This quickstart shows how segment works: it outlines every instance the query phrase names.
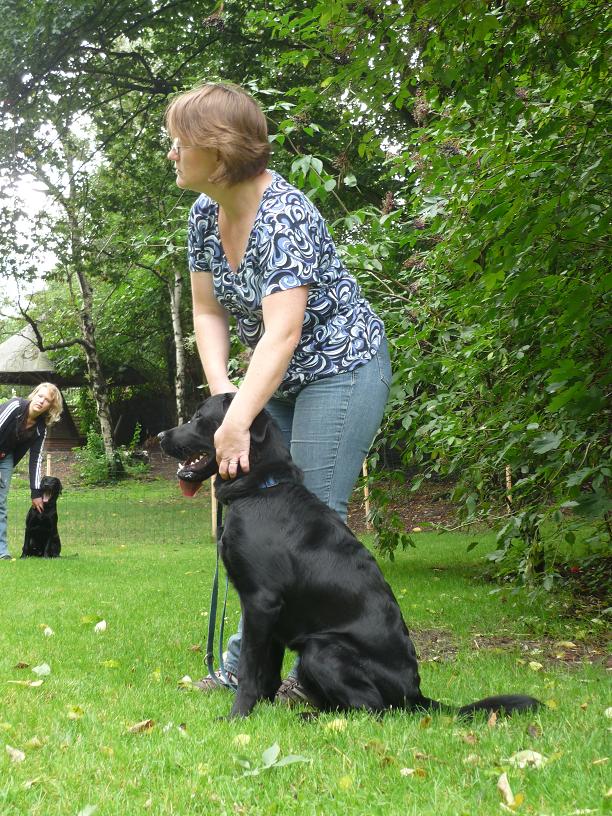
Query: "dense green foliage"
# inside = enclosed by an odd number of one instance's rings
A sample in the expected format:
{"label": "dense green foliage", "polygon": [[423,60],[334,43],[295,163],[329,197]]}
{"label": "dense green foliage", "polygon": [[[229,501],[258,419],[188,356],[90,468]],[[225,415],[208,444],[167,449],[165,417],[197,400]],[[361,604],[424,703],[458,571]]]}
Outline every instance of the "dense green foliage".
{"label": "dense green foliage", "polygon": [[146,458],[135,457],[136,446],[140,440],[140,427],[137,426],[132,444],[118,447],[112,461],[107,457],[101,435],[93,429],[88,432],[86,442],[81,448],[75,449],[75,471],[79,484],[91,486],[106,485],[127,477],[139,477],[144,475],[150,470]]}
{"label": "dense green foliage", "polygon": [[[159,353],[170,328],[160,281],[184,261],[183,228],[190,197],[177,193],[163,161],[162,111],[170,94],[203,79],[221,77],[249,84],[268,113],[277,167],[311,195],[329,218],[346,261],[385,320],[393,353],[395,373],[389,411],[381,441],[401,452],[404,465],[418,468],[421,479],[445,473],[457,478],[456,496],[468,520],[485,519],[497,523],[499,569],[550,582],[559,569],[558,543],[585,542],[592,556],[602,553],[610,543],[609,298],[611,278],[607,263],[609,195],[609,58],[605,47],[610,10],[587,0],[506,0],[495,5],[477,0],[312,2],[138,3],[20,3],[2,0],[3,18],[13,20],[0,39],[0,54],[9,69],[2,84],[3,142],[23,172],[32,158],[32,139],[41,139],[34,126],[49,118],[59,92],[66,115],[88,114],[99,157],[83,204],[90,237],[90,268],[101,288],[99,326],[114,366],[129,345],[111,343],[123,330],[133,336],[170,384],[169,357]],[[378,522],[386,550],[407,542],[379,504]],[[144,290],[152,294],[150,322],[142,308]],[[51,49],[33,48],[40,40],[54,42]],[[7,12],[18,11],[18,26]]]}

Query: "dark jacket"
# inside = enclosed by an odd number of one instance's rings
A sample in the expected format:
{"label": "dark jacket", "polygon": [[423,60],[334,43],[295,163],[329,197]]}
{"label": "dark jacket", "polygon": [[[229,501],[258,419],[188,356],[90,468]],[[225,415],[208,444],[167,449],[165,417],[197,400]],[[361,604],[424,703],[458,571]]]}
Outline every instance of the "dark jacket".
{"label": "dark jacket", "polygon": [[15,466],[30,449],[29,473],[31,493],[33,499],[41,496],[40,484],[42,473],[43,446],[47,432],[44,416],[39,417],[36,422],[34,436],[8,450],[9,440],[14,439],[14,431],[24,419],[30,402],[22,398],[16,397],[0,405],[0,453],[12,453]]}

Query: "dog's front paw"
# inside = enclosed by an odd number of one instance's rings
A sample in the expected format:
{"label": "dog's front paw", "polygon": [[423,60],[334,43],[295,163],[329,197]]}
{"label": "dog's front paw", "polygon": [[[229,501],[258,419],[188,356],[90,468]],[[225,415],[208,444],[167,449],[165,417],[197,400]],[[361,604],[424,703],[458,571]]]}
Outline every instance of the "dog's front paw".
{"label": "dog's front paw", "polygon": [[237,719],[242,719],[248,716],[247,714],[243,714],[230,712],[229,714],[216,717],[215,720],[217,722],[230,722]]}

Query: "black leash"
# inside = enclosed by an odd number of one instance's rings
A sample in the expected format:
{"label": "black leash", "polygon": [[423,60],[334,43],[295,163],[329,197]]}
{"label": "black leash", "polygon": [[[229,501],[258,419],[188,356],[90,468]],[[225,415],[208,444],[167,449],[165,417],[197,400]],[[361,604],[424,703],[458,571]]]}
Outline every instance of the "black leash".
{"label": "black leash", "polygon": [[213,657],[216,620],[218,601],[218,590],[219,568],[221,538],[223,533],[222,504],[217,500],[216,553],[216,566],[212,589],[207,642],[205,660],[209,675],[218,686],[230,688],[234,693],[237,689],[237,684],[230,679],[225,669],[223,657],[223,637],[229,583],[229,579],[226,573],[225,596],[219,630],[219,670],[221,678],[215,672]]}

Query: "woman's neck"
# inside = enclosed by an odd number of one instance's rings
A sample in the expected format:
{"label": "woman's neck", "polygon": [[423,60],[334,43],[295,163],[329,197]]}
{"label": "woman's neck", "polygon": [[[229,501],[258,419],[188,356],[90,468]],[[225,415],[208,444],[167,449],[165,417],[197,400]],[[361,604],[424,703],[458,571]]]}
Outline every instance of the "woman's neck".
{"label": "woman's neck", "polygon": [[32,405],[30,402],[26,416],[25,420],[25,424],[26,428],[29,428],[36,424],[39,415],[32,412]]}
{"label": "woman's neck", "polygon": [[250,217],[257,211],[264,191],[272,183],[272,175],[267,170],[257,176],[234,185],[228,186],[218,186],[211,197],[218,202],[225,218],[231,222],[237,222]]}

